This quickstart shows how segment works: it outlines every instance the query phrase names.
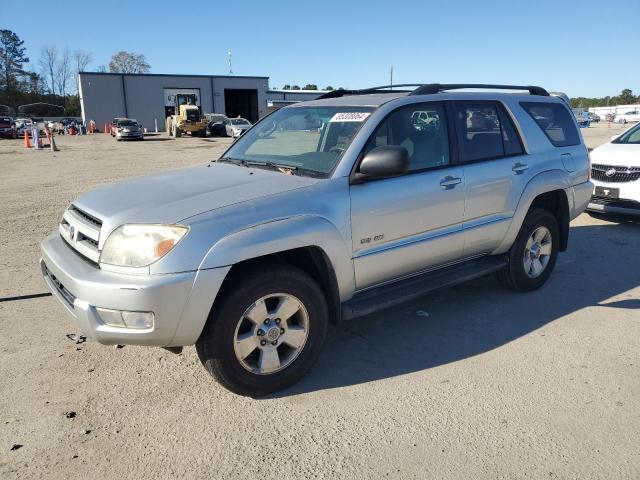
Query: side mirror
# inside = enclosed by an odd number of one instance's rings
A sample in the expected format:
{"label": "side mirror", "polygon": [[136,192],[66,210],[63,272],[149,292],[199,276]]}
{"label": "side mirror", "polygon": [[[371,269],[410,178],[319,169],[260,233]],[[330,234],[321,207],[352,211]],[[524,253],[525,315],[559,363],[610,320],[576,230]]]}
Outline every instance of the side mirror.
{"label": "side mirror", "polygon": [[390,146],[380,146],[373,149],[365,155],[360,164],[359,172],[355,174],[354,183],[361,183],[367,180],[392,177],[401,175],[405,173],[409,170],[409,153],[404,147],[388,145]]}

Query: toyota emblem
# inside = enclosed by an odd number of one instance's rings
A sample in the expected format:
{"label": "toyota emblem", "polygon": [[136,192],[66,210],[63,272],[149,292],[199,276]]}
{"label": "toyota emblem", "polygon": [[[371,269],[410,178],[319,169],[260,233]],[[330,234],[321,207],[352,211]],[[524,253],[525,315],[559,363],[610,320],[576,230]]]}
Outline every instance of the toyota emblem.
{"label": "toyota emblem", "polygon": [[70,225],[69,230],[69,235],[70,239],[74,239],[75,233],[75,227],[72,225]]}
{"label": "toyota emblem", "polygon": [[610,168],[605,171],[605,175],[608,177],[610,177],[616,174],[617,173],[615,168]]}

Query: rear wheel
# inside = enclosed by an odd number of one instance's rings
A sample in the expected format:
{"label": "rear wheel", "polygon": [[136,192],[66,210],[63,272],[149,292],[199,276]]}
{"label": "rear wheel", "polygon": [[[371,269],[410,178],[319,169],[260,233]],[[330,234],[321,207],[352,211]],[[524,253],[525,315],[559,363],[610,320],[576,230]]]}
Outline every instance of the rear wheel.
{"label": "rear wheel", "polygon": [[246,272],[214,307],[203,332],[196,344],[197,353],[202,363],[212,376],[227,389],[240,395],[260,396],[289,387],[305,375],[319,355],[326,335],[328,321],[327,307],[321,290],[313,279],[300,270],[292,266],[276,264]]}
{"label": "rear wheel", "polygon": [[534,290],[542,286],[548,279],[551,274],[556,262],[559,249],[559,228],[556,218],[549,211],[541,209],[534,209],[526,216],[519,233],[508,254],[509,263],[505,269],[499,272],[498,276],[502,283],[512,290],[526,292]]}

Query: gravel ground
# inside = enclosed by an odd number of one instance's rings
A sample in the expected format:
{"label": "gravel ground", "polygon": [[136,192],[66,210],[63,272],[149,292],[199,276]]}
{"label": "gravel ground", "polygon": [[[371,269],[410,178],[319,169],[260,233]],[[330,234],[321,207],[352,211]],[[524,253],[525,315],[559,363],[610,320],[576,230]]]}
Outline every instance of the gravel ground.
{"label": "gravel ground", "polygon": [[[465,478],[640,478],[640,224],[629,219],[581,216],[572,223],[569,251],[561,255],[551,282],[534,294],[516,294],[504,290],[490,277],[426,297],[397,309],[350,322],[331,334],[319,363],[299,385],[261,401],[235,396],[215,384],[201,367],[193,347],[176,356],[161,349],[128,346],[119,349],[87,342],[77,346],[64,338],[74,330],[63,309],[51,296],[11,301],[9,297],[46,292],[38,270],[38,242],[56,226],[63,210],[73,197],[103,182],[200,163],[220,155],[228,139],[168,139],[161,134],[136,143],[117,143],[106,135],[58,138],[60,153],[25,151],[19,141],[0,141],[0,163],[3,172],[0,212],[0,324],[0,478],[346,478],[458,479]],[[622,129],[604,124],[582,131],[590,147],[598,145]]]}

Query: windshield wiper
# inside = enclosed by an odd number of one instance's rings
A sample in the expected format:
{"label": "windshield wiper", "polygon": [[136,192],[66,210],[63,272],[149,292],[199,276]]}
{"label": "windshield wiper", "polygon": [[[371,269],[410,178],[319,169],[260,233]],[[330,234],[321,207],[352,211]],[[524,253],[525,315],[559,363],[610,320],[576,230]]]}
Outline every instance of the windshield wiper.
{"label": "windshield wiper", "polygon": [[246,160],[227,157],[224,157],[217,160],[247,167],[252,167],[265,168],[278,171],[283,173],[287,173],[299,175],[304,175],[319,178],[324,178],[325,174],[318,171],[293,165],[266,161]]}
{"label": "windshield wiper", "polygon": [[243,166],[248,167],[247,163],[245,160],[227,157],[223,157],[216,160],[214,161],[217,162],[225,162],[230,163],[235,165],[239,165]]}

